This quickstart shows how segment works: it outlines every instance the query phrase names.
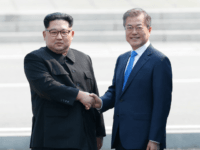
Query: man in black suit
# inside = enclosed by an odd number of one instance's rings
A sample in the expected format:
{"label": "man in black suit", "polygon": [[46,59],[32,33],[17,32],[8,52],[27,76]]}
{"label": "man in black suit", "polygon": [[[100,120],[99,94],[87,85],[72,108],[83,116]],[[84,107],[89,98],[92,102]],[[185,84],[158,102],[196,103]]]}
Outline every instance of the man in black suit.
{"label": "man in black suit", "polygon": [[48,14],[44,19],[45,31],[43,31],[43,37],[46,42],[46,46],[27,54],[24,60],[24,67],[26,76],[30,85],[32,102],[32,110],[33,114],[32,123],[32,130],[30,147],[34,150],[55,150],[59,149],[74,150],[96,150],[101,148],[103,136],[105,136],[105,129],[102,115],[97,110],[93,108],[86,110],[84,105],[91,105],[94,103],[94,99],[87,94],[90,93],[94,93],[98,95],[98,91],[91,60],[89,56],[79,51],[69,48],[75,32],[72,30],[73,18],[69,15],[61,13]]}
{"label": "man in black suit", "polygon": [[128,150],[132,149],[155,150],[166,148],[166,128],[167,118],[169,114],[171,104],[172,86],[172,71],[170,62],[167,56],[166,56],[154,48],[150,43],[149,38],[152,30],[151,23],[151,18],[144,10],[135,8],[127,11],[123,17],[123,23],[125,30],[127,42],[132,46],[132,50],[120,55],[117,60],[114,73],[112,84],[104,95],[99,99],[96,95],[92,94],[91,96],[95,97],[97,101],[95,105],[96,108],[101,108],[101,112],[105,112],[109,109],[114,108],[114,116],[112,136],[112,148],[116,148],[116,150]]}

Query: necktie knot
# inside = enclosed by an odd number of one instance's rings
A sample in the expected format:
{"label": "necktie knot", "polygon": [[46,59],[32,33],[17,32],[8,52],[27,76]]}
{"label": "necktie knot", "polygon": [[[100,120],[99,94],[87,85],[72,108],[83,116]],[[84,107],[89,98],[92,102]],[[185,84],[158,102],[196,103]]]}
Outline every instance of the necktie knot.
{"label": "necktie knot", "polygon": [[137,52],[133,51],[132,50],[131,57],[135,57],[137,54]]}

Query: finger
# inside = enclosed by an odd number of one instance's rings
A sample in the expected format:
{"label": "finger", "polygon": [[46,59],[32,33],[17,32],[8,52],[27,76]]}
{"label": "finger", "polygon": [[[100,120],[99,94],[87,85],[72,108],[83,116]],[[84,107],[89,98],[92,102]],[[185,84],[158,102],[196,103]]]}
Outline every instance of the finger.
{"label": "finger", "polygon": [[85,106],[85,109],[87,110],[91,109],[87,106]]}
{"label": "finger", "polygon": [[94,98],[98,97],[97,96],[96,94],[92,93],[89,95]]}
{"label": "finger", "polygon": [[90,93],[89,96],[94,97],[94,93]]}
{"label": "finger", "polygon": [[89,103],[85,105],[85,109],[88,110],[91,108],[91,104]]}

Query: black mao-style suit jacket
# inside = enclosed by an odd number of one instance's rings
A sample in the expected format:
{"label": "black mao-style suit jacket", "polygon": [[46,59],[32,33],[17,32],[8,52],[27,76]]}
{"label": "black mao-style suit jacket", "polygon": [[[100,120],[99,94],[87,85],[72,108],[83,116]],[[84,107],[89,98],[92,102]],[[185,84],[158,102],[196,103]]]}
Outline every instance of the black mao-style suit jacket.
{"label": "black mao-style suit jacket", "polygon": [[27,54],[24,60],[24,67],[26,76],[30,85],[31,93],[33,118],[32,123],[32,131],[30,147],[34,147],[58,148],[73,148],[80,149],[86,140],[87,139],[91,150],[96,149],[96,137],[101,136],[105,136],[105,131],[103,119],[96,109],[85,110],[83,104],[76,100],[77,95],[79,90],[98,94],[97,86],[93,71],[91,60],[89,56],[83,53],[73,49],[69,49],[67,56],[65,57],[59,54],[55,54],[46,47],[43,47],[28,54]]}

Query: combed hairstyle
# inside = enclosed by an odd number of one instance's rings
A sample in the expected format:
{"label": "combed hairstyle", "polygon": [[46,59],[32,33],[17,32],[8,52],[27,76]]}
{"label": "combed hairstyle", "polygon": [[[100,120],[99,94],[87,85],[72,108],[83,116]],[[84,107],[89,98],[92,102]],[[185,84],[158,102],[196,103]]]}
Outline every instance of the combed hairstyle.
{"label": "combed hairstyle", "polygon": [[54,13],[53,13],[46,15],[46,17],[44,19],[44,24],[45,28],[48,28],[51,21],[58,20],[64,20],[68,22],[69,23],[69,27],[72,27],[73,25],[73,20],[72,16],[69,15],[64,13],[56,12]]}
{"label": "combed hairstyle", "polygon": [[143,9],[139,8],[133,8],[135,9],[131,9],[124,13],[123,18],[123,26],[125,27],[127,17],[136,17],[140,15],[140,14],[144,14],[145,23],[147,26],[147,28],[151,27],[151,18]]}

